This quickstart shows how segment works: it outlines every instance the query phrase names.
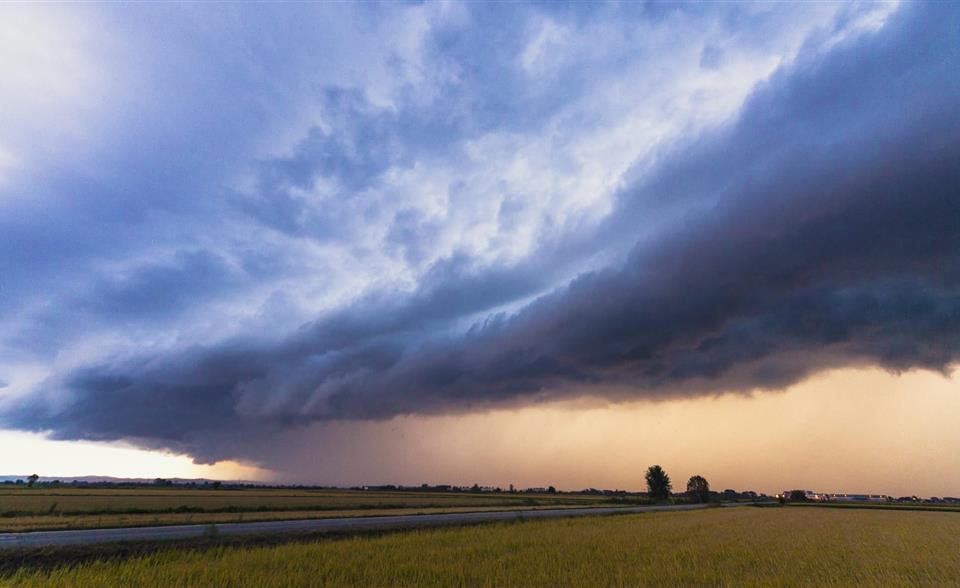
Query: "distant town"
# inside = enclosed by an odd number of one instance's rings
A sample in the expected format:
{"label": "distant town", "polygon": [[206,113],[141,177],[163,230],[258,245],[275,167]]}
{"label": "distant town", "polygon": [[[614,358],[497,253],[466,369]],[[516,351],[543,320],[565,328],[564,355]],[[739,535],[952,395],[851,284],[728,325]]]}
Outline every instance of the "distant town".
{"label": "distant town", "polygon": [[794,501],[801,500],[815,502],[860,502],[883,503],[893,502],[902,503],[933,503],[960,504],[960,498],[949,496],[939,497],[935,496],[929,497],[907,496],[895,497],[883,494],[860,494],[815,492],[808,490],[786,490],[777,495],[777,499]]}

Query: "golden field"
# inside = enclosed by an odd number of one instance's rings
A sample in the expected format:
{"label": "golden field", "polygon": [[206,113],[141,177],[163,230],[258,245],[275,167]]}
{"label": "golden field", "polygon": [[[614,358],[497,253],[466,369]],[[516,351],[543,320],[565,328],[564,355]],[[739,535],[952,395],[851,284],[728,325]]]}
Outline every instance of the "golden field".
{"label": "golden field", "polygon": [[382,536],[288,544],[268,547],[220,547],[207,550],[178,548],[126,559],[85,563],[49,571],[22,570],[0,581],[3,585],[20,587],[61,586],[92,587],[133,586],[226,586],[249,587],[313,586],[874,586],[948,586],[960,583],[960,515],[952,513],[810,508],[760,508],[740,507],[691,512],[670,512],[501,524],[404,532]]}
{"label": "golden field", "polygon": [[525,506],[508,505],[504,506],[463,506],[347,509],[343,510],[295,510],[235,512],[131,514],[81,515],[29,515],[0,519],[0,532],[20,532],[132,527],[219,523],[236,523],[260,521],[382,516],[497,511],[579,508],[575,505],[551,505]]}
{"label": "golden field", "polygon": [[210,490],[186,488],[155,489],[145,488],[113,489],[66,488],[0,489],[0,514],[8,511],[42,513],[52,510],[59,512],[74,513],[112,511],[162,511],[183,507],[204,509],[210,511],[218,509],[264,509],[277,510],[303,508],[325,509],[472,506],[574,503],[579,504],[602,501],[603,497],[569,494],[529,494],[327,490],[266,489]]}
{"label": "golden field", "polygon": [[604,504],[603,497],[570,494],[554,495],[492,493],[486,494],[427,492],[265,489],[211,490],[184,488],[157,489],[143,488],[119,489],[68,488],[0,488],[0,532],[8,532],[173,524],[211,523],[348,516],[501,510],[555,506],[587,506]]}

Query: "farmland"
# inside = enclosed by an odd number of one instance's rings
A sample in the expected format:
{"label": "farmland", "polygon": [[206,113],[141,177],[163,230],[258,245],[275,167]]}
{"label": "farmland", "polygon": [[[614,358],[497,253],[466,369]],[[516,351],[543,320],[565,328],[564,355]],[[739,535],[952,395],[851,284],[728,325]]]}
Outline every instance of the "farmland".
{"label": "farmland", "polygon": [[125,559],[90,562],[46,571],[23,569],[2,580],[8,586],[126,586],[130,585],[233,586],[389,585],[393,586],[606,585],[867,586],[952,585],[960,575],[960,517],[953,513],[841,509],[743,508],[502,524],[408,532],[381,536],[255,547],[216,547],[206,550],[177,548]]}
{"label": "farmland", "polygon": [[65,488],[0,488],[0,532],[200,523],[214,523],[326,517],[473,511],[566,506],[584,506],[608,504],[609,500],[603,497],[574,494],[539,494],[360,491],[338,490],[252,489],[211,490],[184,488],[164,488],[95,489]]}
{"label": "farmland", "polygon": [[788,504],[792,507],[809,508],[830,508],[853,509],[874,509],[887,510],[939,512],[953,512],[960,513],[960,505],[953,503],[932,503],[928,502],[916,503],[867,503],[845,502],[797,502]]}

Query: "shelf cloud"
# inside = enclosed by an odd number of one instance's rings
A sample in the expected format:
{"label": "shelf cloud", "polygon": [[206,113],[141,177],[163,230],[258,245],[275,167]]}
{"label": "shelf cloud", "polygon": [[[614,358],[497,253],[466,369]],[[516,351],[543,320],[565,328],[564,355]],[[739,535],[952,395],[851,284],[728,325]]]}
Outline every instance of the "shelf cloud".
{"label": "shelf cloud", "polygon": [[[11,279],[4,324],[0,425],[68,439],[116,440],[188,453],[199,461],[245,458],[245,443],[269,443],[271,435],[316,422],[386,419],[407,414],[449,414],[583,397],[659,399],[786,388],[823,369],[852,366],[948,371],[960,354],[960,9],[950,3],[908,3],[887,14],[875,7],[772,15],[742,7],[697,7],[684,34],[701,41],[681,56],[664,49],[676,24],[672,11],[647,8],[626,14],[518,8],[512,25],[490,37],[505,16],[469,6],[396,8],[398,25],[359,10],[316,15],[324,30],[310,52],[249,36],[248,14],[207,35],[223,41],[227,74],[205,61],[202,80],[174,78],[198,93],[193,104],[145,105],[155,128],[117,128],[116,148],[104,148],[105,172],[60,168],[35,199],[0,198],[0,233],[8,234],[0,266]],[[732,9],[767,34],[718,34],[733,23]],[[803,34],[764,46],[794,18],[810,23]],[[282,122],[269,122],[271,99],[292,106]],[[3,188],[21,195],[31,184],[28,169]],[[275,56],[247,64],[235,47]],[[192,62],[198,49],[183,40],[180,59]],[[343,71],[344,63],[365,67],[367,79]],[[192,126],[168,130],[161,121],[184,119]],[[379,36],[363,56],[350,51]],[[170,77],[172,64],[149,64]],[[133,25],[99,14],[120,29]]]}

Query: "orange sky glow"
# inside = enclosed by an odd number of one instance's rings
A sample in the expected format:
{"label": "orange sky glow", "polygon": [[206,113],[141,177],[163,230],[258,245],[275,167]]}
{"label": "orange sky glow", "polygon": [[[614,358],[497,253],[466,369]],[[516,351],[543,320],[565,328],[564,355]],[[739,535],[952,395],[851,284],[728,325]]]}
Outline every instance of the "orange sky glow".
{"label": "orange sky glow", "polygon": [[[796,487],[821,491],[886,493],[896,495],[960,495],[960,429],[956,426],[960,397],[957,378],[921,371],[895,375],[876,369],[828,371],[784,391],[666,401],[601,404],[579,401],[443,417],[400,417],[384,422],[318,424],[290,435],[287,441],[305,476],[292,481],[343,485],[388,483],[403,484],[437,483],[536,486],[551,484],[563,489],[602,488],[642,489],[644,468],[656,462],[664,466],[679,488],[693,473],[705,476],[715,488],[753,489],[769,493]],[[2,432],[0,444],[17,449],[0,454],[0,473],[68,476],[89,474],[144,477],[209,477],[271,480],[275,475],[267,469],[234,462],[198,466],[185,456],[139,450],[127,445],[48,441],[37,435]]]}

